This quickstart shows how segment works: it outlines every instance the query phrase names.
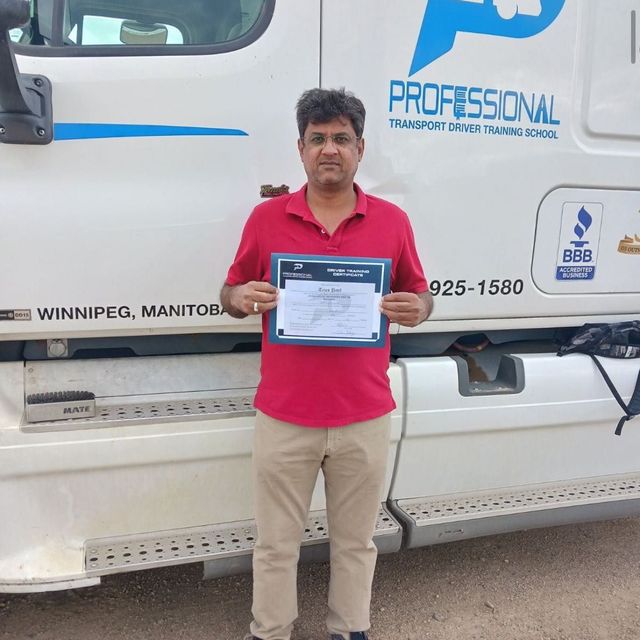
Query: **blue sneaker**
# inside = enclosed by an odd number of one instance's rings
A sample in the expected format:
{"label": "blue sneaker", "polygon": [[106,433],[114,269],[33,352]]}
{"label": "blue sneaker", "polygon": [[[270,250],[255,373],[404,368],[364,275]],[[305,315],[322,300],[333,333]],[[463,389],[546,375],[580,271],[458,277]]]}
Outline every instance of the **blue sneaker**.
{"label": "blue sneaker", "polygon": [[[368,636],[366,632],[362,631],[360,632],[350,632],[348,640],[364,640],[368,640]],[[340,634],[332,634],[330,640],[347,640],[345,637]]]}

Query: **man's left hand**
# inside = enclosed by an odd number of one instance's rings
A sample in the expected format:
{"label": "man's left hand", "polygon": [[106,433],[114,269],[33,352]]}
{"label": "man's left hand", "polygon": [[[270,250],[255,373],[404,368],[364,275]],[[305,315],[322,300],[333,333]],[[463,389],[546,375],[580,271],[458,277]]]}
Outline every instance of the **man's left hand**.
{"label": "man's left hand", "polygon": [[381,312],[388,317],[390,321],[405,326],[414,327],[427,319],[431,312],[433,304],[432,295],[428,292],[418,294],[406,292],[395,292],[383,296],[380,307]]}

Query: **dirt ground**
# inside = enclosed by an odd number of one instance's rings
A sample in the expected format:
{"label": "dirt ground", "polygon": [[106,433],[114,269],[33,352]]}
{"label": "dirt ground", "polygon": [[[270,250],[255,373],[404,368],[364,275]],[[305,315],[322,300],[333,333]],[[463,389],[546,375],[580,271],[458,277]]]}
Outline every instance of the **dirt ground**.
{"label": "dirt ground", "polygon": [[[640,640],[640,519],[622,520],[524,532],[471,540],[383,556],[379,560],[373,594],[371,640]],[[199,564],[108,577],[99,587],[45,594],[14,595],[0,594],[0,640],[233,640],[243,638],[250,616],[251,577],[241,576],[202,582]],[[302,565],[299,575],[300,615],[293,638],[297,640],[323,640],[328,565],[324,564]]]}

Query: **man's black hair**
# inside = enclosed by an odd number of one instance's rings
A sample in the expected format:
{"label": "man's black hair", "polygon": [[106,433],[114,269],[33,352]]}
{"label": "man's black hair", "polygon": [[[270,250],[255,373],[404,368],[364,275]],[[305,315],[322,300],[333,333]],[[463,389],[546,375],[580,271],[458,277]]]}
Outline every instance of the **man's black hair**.
{"label": "man's black hair", "polygon": [[347,91],[343,88],[339,89],[324,89],[316,88],[305,91],[298,100],[296,107],[296,115],[300,138],[302,139],[309,123],[325,123],[337,118],[345,118],[350,121],[358,138],[362,137],[366,112],[363,103],[352,93]]}

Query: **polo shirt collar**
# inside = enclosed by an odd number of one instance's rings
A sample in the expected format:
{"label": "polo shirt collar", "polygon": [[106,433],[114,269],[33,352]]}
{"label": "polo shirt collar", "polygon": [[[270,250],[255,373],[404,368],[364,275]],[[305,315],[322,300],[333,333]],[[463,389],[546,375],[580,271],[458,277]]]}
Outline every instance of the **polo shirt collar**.
{"label": "polo shirt collar", "polygon": [[[303,219],[316,222],[316,220],[306,201],[307,183],[302,188],[293,194],[286,207],[286,212],[290,214],[295,215]],[[355,206],[354,215],[358,215],[365,216],[367,212],[367,202],[366,195],[358,185],[354,182],[354,188],[357,198]]]}

